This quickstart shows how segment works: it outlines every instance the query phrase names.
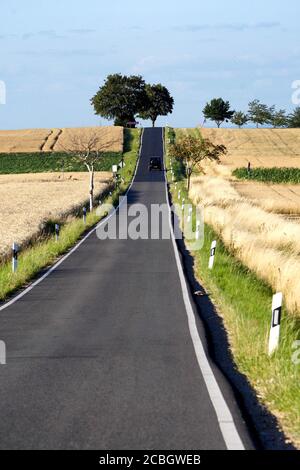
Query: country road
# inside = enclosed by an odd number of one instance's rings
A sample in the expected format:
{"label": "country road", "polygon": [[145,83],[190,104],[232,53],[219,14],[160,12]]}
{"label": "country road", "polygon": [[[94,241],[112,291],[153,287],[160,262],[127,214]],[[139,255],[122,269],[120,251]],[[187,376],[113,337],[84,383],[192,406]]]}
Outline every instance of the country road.
{"label": "country road", "polygon": [[[179,257],[174,240],[133,240],[127,239],[99,240],[94,231],[81,245],[41,282],[19,299],[0,311],[0,339],[5,341],[7,349],[7,365],[0,365],[0,449],[187,449],[194,450],[217,449],[252,449],[253,445],[232,390],[217,368],[204,354],[207,348],[203,325],[183,280]],[[163,156],[162,129],[146,129],[143,138],[141,156],[134,182],[128,194],[128,204],[145,204],[147,208],[156,203],[166,203],[166,186],[164,172],[148,172],[149,156]]]}

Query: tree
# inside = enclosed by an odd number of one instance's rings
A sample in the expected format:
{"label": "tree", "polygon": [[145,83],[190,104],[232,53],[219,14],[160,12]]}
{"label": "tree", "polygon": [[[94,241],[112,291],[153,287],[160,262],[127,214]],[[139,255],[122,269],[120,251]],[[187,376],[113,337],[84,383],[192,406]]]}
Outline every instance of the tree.
{"label": "tree", "polygon": [[135,123],[135,117],[138,113],[143,112],[146,108],[148,101],[145,82],[141,76],[122,76],[120,73],[108,76],[103,86],[98,91],[91,100],[92,105],[94,106],[95,114],[107,119],[115,119],[115,125],[120,125],[126,127],[130,121],[130,123]]}
{"label": "tree", "polygon": [[274,129],[275,128],[280,128],[287,127],[289,120],[285,110],[281,109],[278,111],[274,110],[276,109],[272,107],[271,109],[270,107],[271,117],[270,122]]}
{"label": "tree", "polygon": [[90,177],[89,180],[89,192],[90,210],[93,210],[94,188],[94,182],[95,164],[100,161],[112,147],[113,142],[111,141],[109,131],[105,137],[102,132],[100,139],[98,132],[92,129],[91,130],[79,133],[69,135],[67,138],[67,142],[66,146],[61,146],[64,151],[72,158],[83,163],[89,172]]}
{"label": "tree", "polygon": [[145,111],[138,115],[143,119],[151,119],[153,127],[155,127],[155,123],[159,115],[160,116],[166,116],[173,111],[174,100],[170,94],[167,88],[160,84],[155,85],[146,85],[146,90],[148,101]]}
{"label": "tree", "polygon": [[225,121],[231,120],[234,114],[234,110],[230,110],[230,105],[229,101],[224,101],[221,97],[216,99],[212,99],[209,103],[207,103],[203,111],[205,119],[209,119],[215,121],[219,129],[221,124]]}
{"label": "tree", "polygon": [[232,123],[240,128],[244,125],[249,121],[248,115],[240,111],[236,112],[235,112],[231,120]]}
{"label": "tree", "polygon": [[250,121],[251,121],[255,124],[256,124],[257,129],[260,125],[270,124],[272,118],[272,114],[274,111],[274,107],[269,108],[267,105],[263,104],[258,100],[255,100],[251,102],[250,101],[249,106],[248,114]]}
{"label": "tree", "polygon": [[201,165],[203,161],[208,160],[220,162],[220,156],[226,154],[228,149],[223,145],[215,145],[208,139],[200,139],[189,135],[181,139],[176,143],[171,146],[170,151],[172,155],[176,158],[184,160],[186,168],[187,182],[187,188],[190,189],[190,180],[191,176],[196,169],[201,170]]}
{"label": "tree", "polygon": [[300,128],[300,106],[296,107],[294,111],[288,118],[288,127],[291,128]]}

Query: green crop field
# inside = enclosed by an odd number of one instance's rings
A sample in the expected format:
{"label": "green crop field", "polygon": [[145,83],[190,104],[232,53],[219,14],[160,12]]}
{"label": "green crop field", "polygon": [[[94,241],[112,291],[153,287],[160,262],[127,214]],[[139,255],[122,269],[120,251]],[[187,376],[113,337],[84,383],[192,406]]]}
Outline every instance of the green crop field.
{"label": "green crop field", "polygon": [[[0,154],[0,174],[36,173],[53,172],[59,172],[63,171],[70,172],[79,172],[86,171],[85,165],[69,155],[62,153],[27,153],[5,154]],[[112,165],[120,162],[122,154],[118,152],[109,152],[95,165],[95,171],[111,171]]]}
{"label": "green crop field", "polygon": [[251,180],[263,182],[281,183],[285,183],[300,184],[300,168],[284,168],[286,167],[278,168],[273,168],[255,168],[248,172],[246,168],[239,168],[233,171],[233,175],[239,179],[246,180]]}

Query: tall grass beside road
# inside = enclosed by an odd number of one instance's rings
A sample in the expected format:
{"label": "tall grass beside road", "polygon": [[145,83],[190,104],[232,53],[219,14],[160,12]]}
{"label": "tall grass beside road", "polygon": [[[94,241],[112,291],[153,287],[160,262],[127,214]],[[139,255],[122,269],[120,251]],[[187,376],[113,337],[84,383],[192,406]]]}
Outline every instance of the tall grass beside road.
{"label": "tall grass beside road", "polygon": [[[33,242],[32,246],[20,252],[18,269],[16,273],[12,273],[11,262],[5,262],[0,265],[0,300],[4,300],[17,289],[25,285],[44,268],[48,267],[58,260],[60,256],[67,252],[79,240],[82,235],[98,223],[101,218],[97,213],[96,207],[93,211],[87,214],[86,225],[83,221],[82,214],[56,222],[61,222],[61,229],[59,239],[56,243],[53,233],[45,239],[38,242]],[[107,192],[102,196],[103,202],[108,203],[117,204],[119,195],[124,194],[132,179],[137,161],[140,145],[140,130],[125,130],[125,145],[123,159],[124,157],[125,167],[119,171],[122,181],[112,189],[111,195]],[[49,225],[53,227],[53,221],[49,221]]]}
{"label": "tall grass beside road", "polygon": [[[177,180],[177,188],[168,175],[171,195],[174,203],[178,203],[178,189],[187,203],[195,205],[201,202],[205,207],[205,238],[203,248],[199,251],[191,251],[194,261],[194,267],[195,275],[206,290],[217,309],[218,314],[222,317],[227,332],[233,359],[239,371],[244,374],[256,392],[259,399],[277,418],[280,426],[284,431],[288,439],[300,447],[300,395],[299,391],[300,377],[300,364],[297,364],[297,349],[295,349],[295,341],[300,340],[300,321],[295,311],[291,313],[284,304],[282,316],[280,347],[272,357],[268,357],[268,338],[271,321],[271,307],[274,290],[269,283],[262,279],[237,258],[235,251],[230,243],[225,246],[218,226],[223,223],[223,219],[207,215],[213,204],[212,198],[217,186],[212,191],[195,196],[195,188],[188,194],[186,188],[186,182],[182,179]],[[238,203],[239,195],[234,191],[223,192],[220,186],[216,196],[219,206],[225,210],[229,200],[233,210]],[[217,240],[215,263],[213,270],[208,270],[211,242]],[[251,256],[254,262],[262,257],[263,253],[251,252]],[[170,167],[170,157],[167,143],[166,163]],[[178,162],[173,160],[173,168],[178,168]],[[247,211],[244,211],[244,219],[247,220]]]}
{"label": "tall grass beside road", "polygon": [[296,316],[300,316],[300,224],[286,221],[280,215],[268,213],[261,208],[254,205],[245,198],[241,197],[232,186],[230,182],[219,178],[202,177],[192,179],[191,184],[190,196],[195,204],[201,203],[205,208],[205,220],[218,234],[225,244],[235,256],[262,279],[268,283],[275,291],[282,291],[289,311]]}

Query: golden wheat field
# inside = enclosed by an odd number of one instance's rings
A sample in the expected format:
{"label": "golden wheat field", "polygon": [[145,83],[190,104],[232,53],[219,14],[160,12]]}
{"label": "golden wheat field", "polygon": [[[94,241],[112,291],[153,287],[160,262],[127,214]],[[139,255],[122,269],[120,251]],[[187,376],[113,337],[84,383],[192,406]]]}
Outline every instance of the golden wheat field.
{"label": "golden wheat field", "polygon": [[232,181],[232,184],[239,194],[255,204],[263,208],[269,212],[272,212],[280,214],[285,214],[295,218],[300,218],[300,184],[268,184],[256,182],[240,181]]}
{"label": "golden wheat field", "polygon": [[[60,218],[71,212],[73,208],[85,202],[89,197],[89,173],[75,173],[62,174],[56,173],[33,174],[23,175],[0,175],[1,224],[0,225],[0,257],[6,255],[11,246],[12,242],[23,244],[29,239],[38,234],[42,222],[51,218]],[[95,194],[100,193],[107,187],[112,175],[108,172],[95,173]]]}
{"label": "golden wheat field", "polygon": [[283,216],[269,212],[258,205],[255,200],[246,194],[242,195],[239,191],[240,187],[235,187],[230,180],[219,177],[206,176],[192,178],[190,196],[195,204],[201,204],[205,209],[205,222],[212,226],[228,248],[249,268],[273,287],[274,291],[283,291],[287,307],[292,312],[299,315],[300,311],[300,223],[286,220]]}
{"label": "golden wheat field", "polygon": [[41,152],[62,151],[66,149],[70,146],[70,139],[74,136],[82,136],[87,137],[91,135],[98,135],[101,144],[105,146],[107,151],[116,152],[123,152],[123,127],[108,127],[99,127],[52,129],[33,129],[9,131],[0,130],[0,153],[24,153]]}

